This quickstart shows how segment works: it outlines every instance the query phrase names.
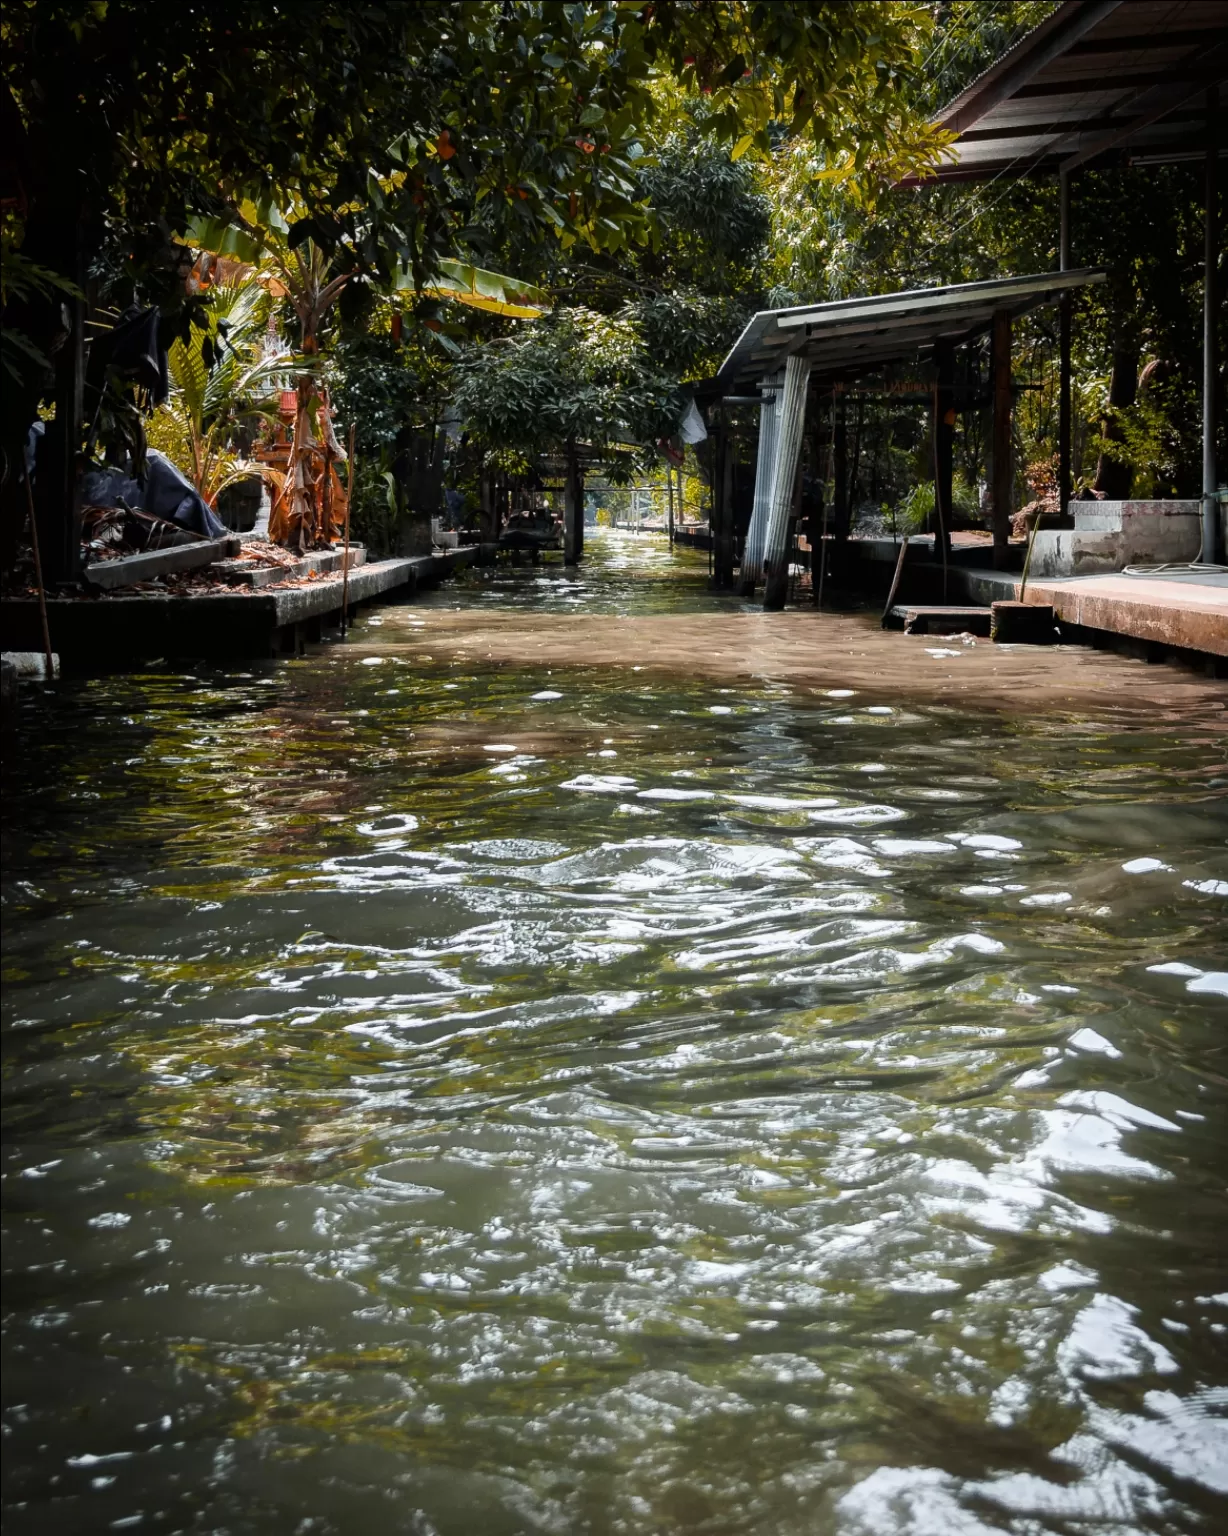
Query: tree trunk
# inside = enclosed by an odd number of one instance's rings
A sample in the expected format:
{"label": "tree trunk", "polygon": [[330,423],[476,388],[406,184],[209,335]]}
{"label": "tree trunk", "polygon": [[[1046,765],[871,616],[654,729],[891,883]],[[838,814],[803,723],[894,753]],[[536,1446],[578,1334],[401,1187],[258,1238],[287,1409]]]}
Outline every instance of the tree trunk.
{"label": "tree trunk", "polygon": [[569,454],[564,493],[564,561],[566,565],[575,565],[583,556],[584,506],[583,474],[578,461],[573,452]]}
{"label": "tree trunk", "polygon": [[402,557],[429,555],[433,547],[431,519],[439,504],[438,478],[434,470],[442,471],[442,453],[438,455],[437,466],[430,441],[407,428],[398,435],[394,468],[399,514],[396,542],[398,555]]}
{"label": "tree trunk", "polygon": [[[1135,404],[1138,390],[1138,369],[1140,349],[1136,340],[1122,340],[1114,345],[1108,404],[1111,410],[1102,421],[1102,436],[1108,443],[1121,442],[1123,435],[1119,424],[1112,413],[1112,408],[1125,409]],[[1114,456],[1111,449],[1105,449],[1098,460],[1094,489],[1110,500],[1128,499],[1133,479],[1133,469],[1129,464]]]}
{"label": "tree trunk", "polygon": [[490,473],[484,473],[480,479],[480,505],[479,524],[484,542],[497,542],[500,536],[502,519],[493,478]]}

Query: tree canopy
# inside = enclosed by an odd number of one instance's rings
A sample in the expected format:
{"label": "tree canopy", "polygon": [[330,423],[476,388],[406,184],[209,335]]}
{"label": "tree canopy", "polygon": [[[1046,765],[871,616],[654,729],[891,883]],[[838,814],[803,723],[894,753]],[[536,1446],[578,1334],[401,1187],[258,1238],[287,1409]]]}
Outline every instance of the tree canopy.
{"label": "tree canopy", "polygon": [[[903,174],[925,170],[940,146],[933,113],[1051,7],[1053,0],[830,0],[451,0],[438,4],[289,5],[280,0],[190,0],[174,10],[135,0],[14,0],[3,15],[4,209],[6,436],[11,443],[50,397],[51,359],[64,340],[64,296],[87,290],[92,313],[105,316],[134,301],[159,306],[167,339],[208,330],[208,296],[186,279],[207,228],[275,233],[283,266],[315,270],[323,304],[309,327],[284,299],[279,323],[290,347],[317,330],[338,398],[355,417],[367,462],[439,422],[454,396],[471,452],[530,455],[582,438],[592,447],[638,441],[646,452],[677,423],[690,383],[711,372],[754,308],[1053,267],[1056,263],[1056,189],[1042,183],[890,189]],[[1076,344],[1082,390],[1077,438],[1088,461],[1115,454],[1141,485],[1183,486],[1196,456],[1189,426],[1199,283],[1194,173],[1180,166],[1148,179],[1149,196],[1120,196],[1135,171],[1086,171],[1076,189],[1076,260],[1110,267],[1111,284],[1081,302]],[[1019,357],[1038,385],[1021,405],[1023,460],[1050,452],[1053,436],[1053,328],[1043,314],[1022,327]],[[885,430],[880,490],[906,488],[909,428]],[[960,438],[970,484],[978,445],[971,420]],[[1136,380],[1109,401],[1112,376]]]}

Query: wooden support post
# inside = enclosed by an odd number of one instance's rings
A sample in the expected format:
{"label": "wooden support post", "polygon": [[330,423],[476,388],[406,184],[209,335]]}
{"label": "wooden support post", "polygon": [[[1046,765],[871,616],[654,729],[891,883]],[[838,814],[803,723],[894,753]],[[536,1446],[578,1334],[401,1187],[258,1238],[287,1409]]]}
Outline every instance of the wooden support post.
{"label": "wooden support post", "polygon": [[846,397],[842,390],[833,394],[833,451],[832,456],[833,466],[832,531],[837,540],[847,536],[849,520],[849,478],[848,469]]}
{"label": "wooden support post", "polygon": [[564,494],[564,560],[566,565],[578,564],[583,554],[583,477],[576,454],[572,449],[568,454]]}
{"label": "wooden support post", "polygon": [[354,497],[356,493],[356,450],[355,446],[356,424],[351,423],[349,435],[349,449],[347,469],[348,475],[348,486],[345,512],[344,535],[342,605],[341,612],[341,629],[343,636],[348,626],[351,513]]}
{"label": "wooden support post", "polygon": [[734,463],[734,438],[727,425],[723,423],[714,436],[712,544],[713,542],[713,579],[716,590],[727,590],[733,587],[734,547],[733,485]]}
{"label": "wooden support post", "polygon": [[[1058,488],[1060,517],[1066,518],[1072,487],[1072,410],[1071,389],[1072,295],[1066,291],[1059,300],[1059,419],[1058,428],[1059,450]],[[1070,173],[1062,170],[1060,178],[1059,270],[1070,270]]]}
{"label": "wooden support post", "polygon": [[1217,563],[1221,555],[1217,483],[1216,437],[1217,417],[1217,326],[1219,318],[1217,295],[1217,267],[1220,255],[1218,243],[1218,90],[1213,87],[1207,92],[1207,114],[1208,136],[1205,168],[1203,361],[1202,444],[1203,448],[1201,558],[1204,563]]}
{"label": "wooden support post", "polygon": [[992,349],[993,411],[992,434],[992,480],[993,564],[995,569],[1008,569],[1011,508],[1013,490],[1011,352],[1011,318],[1008,312],[999,312],[993,316]]}
{"label": "wooden support post", "polygon": [[491,478],[488,473],[482,473],[479,479],[479,523],[484,541],[497,542],[500,535],[500,519]]}
{"label": "wooden support post", "polygon": [[943,602],[947,601],[946,574],[950,562],[951,528],[953,513],[953,462],[956,413],[954,403],[954,350],[950,343],[940,342],[935,347],[936,381],[933,400],[933,445],[935,501],[935,535],[934,558],[942,563],[944,575]]}

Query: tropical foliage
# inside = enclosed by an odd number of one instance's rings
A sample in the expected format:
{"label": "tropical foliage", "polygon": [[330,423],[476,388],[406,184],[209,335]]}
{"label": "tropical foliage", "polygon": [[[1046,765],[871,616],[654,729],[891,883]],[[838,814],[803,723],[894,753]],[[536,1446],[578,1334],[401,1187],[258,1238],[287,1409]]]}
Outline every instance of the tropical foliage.
{"label": "tropical foliage", "polygon": [[684,405],[675,374],[656,360],[647,346],[643,325],[632,306],[611,317],[586,308],[569,308],[528,330],[473,351],[456,368],[456,408],[478,440],[492,447],[515,447],[527,455],[582,441],[602,449],[641,445],[673,434]]}
{"label": "tropical foliage", "polygon": [[[53,357],[63,358],[64,318],[89,283],[92,303],[158,305],[177,380],[171,411],[153,422],[187,469],[212,486],[234,471],[237,448],[204,396],[234,388],[235,351],[218,346],[221,292],[196,293],[187,278],[201,250],[224,255],[259,274],[260,299],[297,353],[295,439],[305,460],[328,460],[314,510],[298,506],[292,538],[327,537],[322,493],[353,422],[362,461],[354,515],[386,523],[412,503],[426,460],[468,485],[580,442],[618,474],[631,446],[641,465],[674,430],[693,383],[710,375],[754,309],[1056,266],[1056,188],[1043,184],[896,187],[899,177],[923,171],[941,146],[930,117],[1052,6],[1052,0],[912,4],[910,0],[613,0],[273,6],[261,0],[222,0],[188,14],[134,0],[16,0],[4,12],[3,108],[16,192],[4,202],[6,435],[11,446],[52,398]],[[1076,467],[1084,485],[1179,492],[1197,477],[1195,388],[1201,255],[1195,170],[1081,172],[1075,192],[1075,264],[1105,264],[1111,282],[1079,302],[1076,319]],[[931,469],[923,403],[884,395],[849,414],[849,461],[854,503],[896,506]],[[1019,466],[1051,458],[1056,437],[1056,338],[1052,315],[1039,314],[1017,327]],[[960,415],[955,447],[962,516],[976,518],[985,426],[972,408]],[[831,476],[831,442],[823,427],[808,448],[811,478]],[[989,361],[972,355],[969,399]]]}
{"label": "tropical foliage", "polygon": [[236,440],[241,433],[250,439],[254,422],[271,414],[273,389],[286,375],[292,360],[285,348],[267,346],[271,299],[266,287],[256,281],[239,279],[214,286],[204,326],[193,329],[188,338],[177,337],[167,352],[171,385],[169,400],[154,413],[146,427],[149,445],[167,454],[186,474],[210,506],[215,504],[219,493],[237,480],[262,473],[261,467],[241,453]]}

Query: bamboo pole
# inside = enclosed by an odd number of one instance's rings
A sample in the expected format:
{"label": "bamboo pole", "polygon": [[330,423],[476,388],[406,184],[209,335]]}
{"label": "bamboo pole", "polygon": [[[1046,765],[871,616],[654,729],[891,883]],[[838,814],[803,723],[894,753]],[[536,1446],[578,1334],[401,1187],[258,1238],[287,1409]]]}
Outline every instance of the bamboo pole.
{"label": "bamboo pole", "polygon": [[895,569],[886,604],[882,616],[881,627],[886,628],[888,618],[892,609],[900,583],[909,539],[909,535],[905,534],[902,539]]}
{"label": "bamboo pole", "polygon": [[1035,540],[1044,512],[1038,512],[1033,523],[1028,542],[1022,572],[1018,598],[1018,602],[1023,602],[1026,588]]}
{"label": "bamboo pole", "polygon": [[348,493],[346,503],[344,527],[342,614],[341,631],[344,636],[348,625],[348,586],[349,578],[351,513],[356,481],[355,434],[355,425],[352,421],[349,434],[348,475]]}
{"label": "bamboo pole", "polygon": [[45,681],[49,683],[54,680],[54,667],[40,549],[30,473],[27,469],[25,479],[30,525],[32,552],[34,561],[45,662]]}

